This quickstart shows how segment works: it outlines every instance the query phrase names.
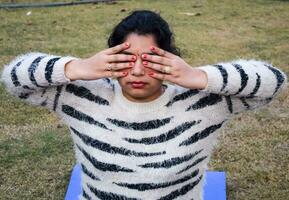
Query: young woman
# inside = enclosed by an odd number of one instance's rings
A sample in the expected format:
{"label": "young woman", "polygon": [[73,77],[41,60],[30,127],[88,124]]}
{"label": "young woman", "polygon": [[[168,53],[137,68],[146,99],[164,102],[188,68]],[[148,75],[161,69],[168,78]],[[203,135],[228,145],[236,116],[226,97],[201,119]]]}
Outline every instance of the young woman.
{"label": "young woman", "polygon": [[238,59],[231,62],[222,62],[212,65],[192,67],[181,58],[178,50],[174,45],[173,35],[166,21],[154,12],[143,10],[133,12],[115,27],[108,40],[109,48],[100,52],[89,58],[82,59],[68,56],[56,56],[43,53],[30,53],[19,56],[5,66],[2,75],[2,80],[10,93],[34,105],[42,105],[55,112],[70,129],[74,143],[76,158],[82,169],[82,192],[78,199],[144,199],[148,200],[159,199],[202,199],[203,194],[204,174],[213,149],[216,145],[218,133],[228,120],[240,112],[259,108],[268,104],[286,87],[287,77],[281,70],[264,61]]}

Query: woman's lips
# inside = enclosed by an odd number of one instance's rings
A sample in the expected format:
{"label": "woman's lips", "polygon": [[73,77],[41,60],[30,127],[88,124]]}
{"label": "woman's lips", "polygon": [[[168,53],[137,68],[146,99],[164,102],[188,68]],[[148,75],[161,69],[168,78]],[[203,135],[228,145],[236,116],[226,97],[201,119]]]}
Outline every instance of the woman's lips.
{"label": "woman's lips", "polygon": [[146,83],[144,82],[131,82],[131,86],[134,88],[143,88],[144,87]]}

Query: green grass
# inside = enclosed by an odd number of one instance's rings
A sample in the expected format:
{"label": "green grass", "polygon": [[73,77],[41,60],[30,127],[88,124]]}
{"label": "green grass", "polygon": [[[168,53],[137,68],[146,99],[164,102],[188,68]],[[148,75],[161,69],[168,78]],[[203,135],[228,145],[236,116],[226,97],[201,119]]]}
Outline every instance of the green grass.
{"label": "green grass", "polygon": [[[269,61],[289,74],[289,1],[265,0],[224,0],[216,1],[212,0],[184,1],[146,0],[144,1],[120,1],[114,5],[102,4],[65,7],[33,9],[0,10],[0,66],[2,66],[19,54],[31,51],[39,51],[59,55],[71,55],[81,57],[88,57],[105,48],[108,36],[113,27],[132,10],[139,9],[149,9],[157,11],[168,21],[175,33],[176,43],[181,49],[185,60],[193,66],[197,66],[231,60],[239,58],[255,58]],[[54,114],[42,108],[28,105],[10,96],[0,85],[0,199],[63,199],[74,162],[73,145],[67,127],[61,123]],[[228,199],[243,200],[256,199],[273,200],[286,199],[289,194],[289,94],[287,90],[267,107],[260,110],[243,113],[235,117],[221,133],[218,147],[214,151],[210,165],[211,170],[223,170],[227,172],[227,189]],[[201,16],[186,16],[181,12],[200,12]],[[124,8],[128,8],[127,12],[120,12]],[[30,16],[25,15],[29,11],[33,11]],[[15,2],[33,2],[23,0]]]}

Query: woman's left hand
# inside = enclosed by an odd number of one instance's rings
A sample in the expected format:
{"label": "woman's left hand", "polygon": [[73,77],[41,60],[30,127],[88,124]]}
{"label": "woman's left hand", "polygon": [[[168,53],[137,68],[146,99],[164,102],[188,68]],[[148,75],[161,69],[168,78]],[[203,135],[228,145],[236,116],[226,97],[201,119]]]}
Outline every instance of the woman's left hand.
{"label": "woman's left hand", "polygon": [[207,84],[207,77],[205,72],[201,70],[192,67],[183,60],[182,58],[160,48],[153,46],[149,49],[157,55],[142,54],[143,65],[156,71],[149,73],[150,76],[157,79],[162,80],[168,81],[186,88],[195,89],[204,89]]}

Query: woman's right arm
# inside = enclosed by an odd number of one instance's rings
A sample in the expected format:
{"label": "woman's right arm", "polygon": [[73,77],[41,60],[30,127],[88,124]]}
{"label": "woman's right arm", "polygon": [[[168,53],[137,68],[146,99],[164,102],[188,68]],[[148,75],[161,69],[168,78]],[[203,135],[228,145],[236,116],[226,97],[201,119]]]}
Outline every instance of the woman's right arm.
{"label": "woman's right arm", "polygon": [[[128,47],[123,44],[110,48],[100,52],[89,58],[85,59],[80,59],[75,57],[67,56],[64,57],[42,53],[38,53],[38,52],[21,55],[12,60],[8,65],[5,65],[1,76],[1,80],[4,84],[8,92],[17,98],[22,99],[30,104],[34,105],[47,107],[51,110],[56,111],[58,104],[59,97],[63,89],[63,86],[77,80],[94,80],[106,77],[111,77],[112,73],[110,71],[106,71],[105,66],[110,63],[116,70],[119,70],[130,67],[128,62],[123,62],[126,61],[131,60],[131,55],[115,54]],[[125,76],[122,72],[118,71],[113,74],[113,76],[118,77]]]}
{"label": "woman's right arm", "polygon": [[56,108],[57,102],[57,97],[61,91],[63,85],[71,82],[71,80],[65,76],[64,67],[66,63],[72,60],[77,60],[77,58],[68,56],[64,57],[46,54],[44,53],[32,52],[34,53],[30,53],[18,56],[14,59],[7,65],[5,65],[1,76],[1,80],[4,84],[7,91],[11,94],[16,97],[24,100],[29,103],[33,105],[38,105],[45,106],[53,110],[57,109]]}

